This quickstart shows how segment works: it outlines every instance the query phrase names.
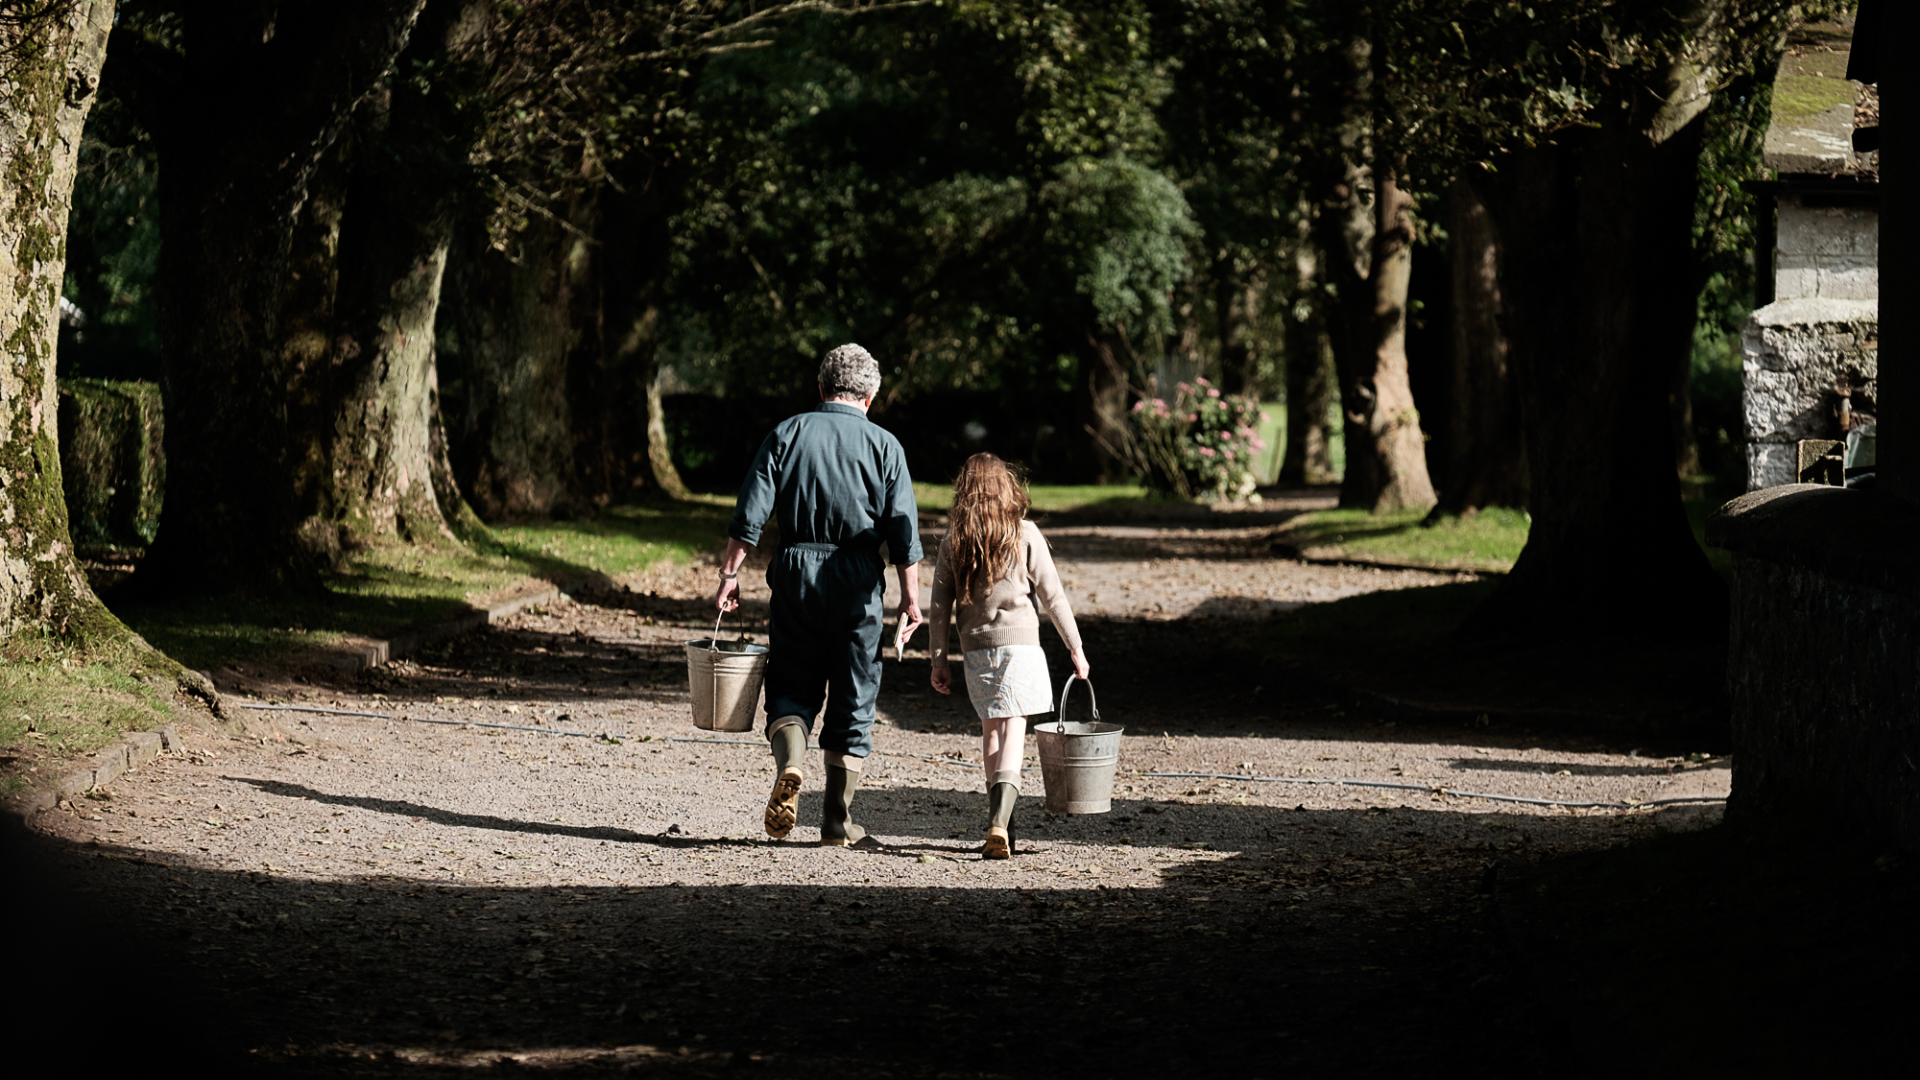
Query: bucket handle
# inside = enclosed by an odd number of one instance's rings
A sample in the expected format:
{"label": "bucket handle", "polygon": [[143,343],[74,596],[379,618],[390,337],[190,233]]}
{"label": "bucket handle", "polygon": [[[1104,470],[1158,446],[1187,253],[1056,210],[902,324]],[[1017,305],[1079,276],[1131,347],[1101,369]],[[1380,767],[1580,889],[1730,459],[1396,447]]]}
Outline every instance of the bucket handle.
{"label": "bucket handle", "polygon": [[708,652],[717,652],[718,637],[722,620],[724,619],[725,612],[723,609],[717,617],[714,629],[709,639]]}
{"label": "bucket handle", "polygon": [[1065,708],[1071,688],[1075,681],[1084,682],[1087,686],[1090,702],[1090,711],[1094,722],[1100,722],[1100,714],[1097,707],[1097,697],[1090,681],[1076,674],[1069,677],[1063,685],[1056,713],[1056,723],[1065,724]]}

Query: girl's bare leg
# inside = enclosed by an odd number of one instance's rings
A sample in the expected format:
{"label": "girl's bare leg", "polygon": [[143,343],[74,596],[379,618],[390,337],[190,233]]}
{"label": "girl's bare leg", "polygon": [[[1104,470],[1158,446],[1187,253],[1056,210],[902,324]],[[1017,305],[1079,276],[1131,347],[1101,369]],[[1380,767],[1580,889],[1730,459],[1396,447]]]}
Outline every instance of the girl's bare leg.
{"label": "girl's bare leg", "polygon": [[1024,716],[990,718],[983,721],[982,749],[989,796],[989,828],[982,854],[987,859],[1005,859],[1012,853],[1011,820],[1019,792],[1026,720]]}
{"label": "girl's bare leg", "polygon": [[1010,783],[1019,786],[1023,758],[1026,716],[1014,716],[984,719],[982,743],[984,769],[989,787],[997,783]]}

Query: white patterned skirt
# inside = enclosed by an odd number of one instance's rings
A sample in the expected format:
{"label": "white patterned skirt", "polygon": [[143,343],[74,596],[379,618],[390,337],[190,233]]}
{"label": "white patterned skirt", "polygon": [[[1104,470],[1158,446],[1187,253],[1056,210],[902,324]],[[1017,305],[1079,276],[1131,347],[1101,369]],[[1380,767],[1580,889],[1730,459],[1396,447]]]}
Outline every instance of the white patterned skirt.
{"label": "white patterned skirt", "polygon": [[1051,713],[1054,707],[1049,671],[1043,650],[1038,645],[1014,645],[965,652],[963,656],[965,681],[971,701],[981,719]]}

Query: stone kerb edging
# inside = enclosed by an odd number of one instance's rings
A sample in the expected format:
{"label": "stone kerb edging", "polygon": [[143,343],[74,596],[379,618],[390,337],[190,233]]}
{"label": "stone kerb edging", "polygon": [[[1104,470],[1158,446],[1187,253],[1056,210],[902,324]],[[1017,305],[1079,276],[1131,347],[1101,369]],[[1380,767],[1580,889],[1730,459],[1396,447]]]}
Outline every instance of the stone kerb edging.
{"label": "stone kerb edging", "polygon": [[[95,752],[88,767],[78,768],[6,805],[0,812],[9,827],[23,827],[35,814],[107,786],[124,773],[154,760],[163,752],[180,752],[184,746],[176,723],[166,724],[155,731],[131,733],[123,740]],[[373,640],[337,660],[336,666],[353,671],[364,670],[398,660],[427,646],[500,621],[527,608],[551,602],[587,583],[591,578],[564,581],[552,587],[515,596],[466,615],[384,639]]]}
{"label": "stone kerb edging", "polygon": [[80,798],[90,791],[103,789],[126,772],[152,761],[164,752],[182,752],[184,744],[176,722],[163,725],[155,731],[129,733],[124,739],[94,752],[88,766],[74,769],[53,781],[8,804],[3,812],[9,826],[23,827],[34,814],[53,808],[62,802]]}
{"label": "stone kerb edging", "polygon": [[398,634],[390,638],[365,641],[344,655],[336,654],[336,666],[351,671],[359,671],[381,666],[417,652],[426,647],[498,622],[529,607],[552,602],[586,584],[589,579],[571,579],[548,588],[518,595],[456,618]]}

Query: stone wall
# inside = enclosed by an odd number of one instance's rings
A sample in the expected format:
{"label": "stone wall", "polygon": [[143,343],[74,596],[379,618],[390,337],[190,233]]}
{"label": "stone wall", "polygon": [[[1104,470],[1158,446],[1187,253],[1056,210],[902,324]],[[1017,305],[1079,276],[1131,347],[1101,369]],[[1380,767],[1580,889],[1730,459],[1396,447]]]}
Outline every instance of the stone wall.
{"label": "stone wall", "polygon": [[1781,196],[1778,207],[1775,258],[1775,298],[1782,300],[1806,297],[1821,297],[1849,300],[1870,300],[1878,298],[1878,210],[1871,207],[1847,206],[1815,207],[1804,205],[1805,196]]}
{"label": "stone wall", "polygon": [[1743,332],[1745,433],[1747,441],[1748,491],[1796,482],[1797,442],[1802,439],[1839,437],[1835,383],[1844,374],[1854,387],[1856,408],[1873,401],[1877,376],[1878,300],[1798,297],[1781,300],[1753,312]]}
{"label": "stone wall", "polygon": [[1920,848],[1920,567],[1912,557],[1920,530],[1920,506],[1882,493],[1811,485],[1795,485],[1742,496],[1708,520],[1707,540],[1735,553],[1728,679],[1732,706],[1733,782],[1728,817],[1750,821],[1776,817],[1823,820],[1912,849]]}

